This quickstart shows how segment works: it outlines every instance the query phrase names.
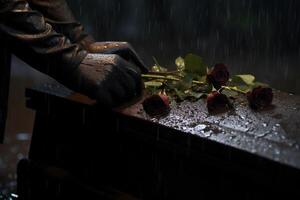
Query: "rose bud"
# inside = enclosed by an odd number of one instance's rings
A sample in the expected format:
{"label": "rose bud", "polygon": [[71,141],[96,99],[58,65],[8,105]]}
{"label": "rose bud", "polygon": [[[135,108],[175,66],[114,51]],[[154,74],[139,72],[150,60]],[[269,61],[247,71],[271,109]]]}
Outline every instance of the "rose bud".
{"label": "rose bud", "polygon": [[216,91],[215,91],[211,93],[210,93],[207,98],[207,107],[209,112],[211,112],[227,110],[232,107],[232,106],[229,100],[226,95],[220,93]]}
{"label": "rose bud", "polygon": [[273,98],[273,93],[271,88],[263,87],[260,86],[255,88],[252,91],[247,93],[247,97],[249,104],[249,106],[253,109],[258,109],[265,108],[271,105]]}
{"label": "rose bud", "polygon": [[210,70],[207,75],[207,82],[211,83],[216,89],[220,89],[222,85],[223,86],[226,85],[229,79],[229,72],[226,66],[227,65],[221,64],[217,64],[213,67],[214,68]]}
{"label": "rose bud", "polygon": [[169,98],[167,95],[160,94],[158,95],[153,95],[144,100],[143,105],[143,107],[145,111],[149,116],[156,117],[165,115],[169,113],[170,109],[170,105]]}

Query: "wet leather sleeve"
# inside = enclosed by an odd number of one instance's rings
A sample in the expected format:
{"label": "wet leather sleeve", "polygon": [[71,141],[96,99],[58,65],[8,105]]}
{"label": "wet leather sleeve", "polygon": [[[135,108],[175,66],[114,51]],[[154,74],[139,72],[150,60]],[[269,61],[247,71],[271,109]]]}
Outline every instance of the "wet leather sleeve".
{"label": "wet leather sleeve", "polygon": [[88,53],[77,44],[73,44],[63,35],[56,32],[49,23],[46,22],[44,16],[39,12],[31,9],[27,1],[23,0],[0,0],[0,35],[2,39],[4,38],[10,43],[8,45],[12,52],[33,67],[51,76],[64,84],[69,72],[71,72],[75,70],[86,56]]}
{"label": "wet leather sleeve", "polygon": [[64,0],[27,0],[31,8],[40,11],[44,16],[47,22],[53,26],[53,29],[69,38],[72,43],[76,43],[81,45],[84,49],[88,49],[89,45],[95,42],[94,38],[90,35],[85,32],[83,25],[76,20],[66,1]]}

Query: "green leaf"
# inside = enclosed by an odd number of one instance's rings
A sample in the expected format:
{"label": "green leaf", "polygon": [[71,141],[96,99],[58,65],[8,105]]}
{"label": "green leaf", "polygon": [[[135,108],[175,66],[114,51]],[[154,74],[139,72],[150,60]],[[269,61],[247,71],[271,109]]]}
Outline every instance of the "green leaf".
{"label": "green leaf", "polygon": [[202,76],[206,75],[207,71],[207,67],[206,66],[203,62],[202,58],[200,56],[192,54],[188,54],[184,59],[185,67],[185,71],[192,74],[196,76]]}
{"label": "green leaf", "polygon": [[160,72],[160,67],[156,65],[154,65],[151,69],[152,72]]}
{"label": "green leaf", "polygon": [[252,86],[246,85],[238,85],[240,86],[236,86],[236,88],[244,92],[249,92],[252,88]]}
{"label": "green leaf", "polygon": [[160,72],[167,72],[169,70],[167,68],[161,67],[160,68]]}
{"label": "green leaf", "polygon": [[205,76],[201,76],[197,77],[197,80],[201,82],[206,83],[207,79],[206,74]]}
{"label": "green leaf", "polygon": [[179,81],[178,82],[176,85],[176,88],[179,90],[184,91],[190,89],[192,86],[193,77],[189,74],[188,74],[185,76]]}
{"label": "green leaf", "polygon": [[209,93],[213,91],[214,89],[214,88],[212,84],[208,84],[205,90],[208,94]]}
{"label": "green leaf", "polygon": [[228,97],[237,97],[239,95],[238,92],[233,91],[229,90],[223,90],[222,93],[223,94],[227,96]]}
{"label": "green leaf", "polygon": [[155,64],[151,69],[151,71],[156,72],[167,72],[168,71],[167,68],[165,68],[160,65],[155,57],[153,57],[153,59],[155,63]]}
{"label": "green leaf", "polygon": [[174,89],[175,93],[179,99],[180,100],[182,101],[185,100],[186,96],[184,92],[180,90],[179,90],[176,88]]}
{"label": "green leaf", "polygon": [[182,57],[178,57],[175,61],[175,63],[177,67],[177,71],[181,72],[185,70],[185,62],[183,58]]}
{"label": "green leaf", "polygon": [[189,94],[190,96],[196,99],[200,99],[202,97],[204,97],[202,96],[206,94],[203,93],[195,92],[191,91]]}
{"label": "green leaf", "polygon": [[253,75],[249,74],[245,74],[243,75],[236,75],[232,77],[232,82],[235,83],[240,84],[253,85],[255,80],[255,77]]}

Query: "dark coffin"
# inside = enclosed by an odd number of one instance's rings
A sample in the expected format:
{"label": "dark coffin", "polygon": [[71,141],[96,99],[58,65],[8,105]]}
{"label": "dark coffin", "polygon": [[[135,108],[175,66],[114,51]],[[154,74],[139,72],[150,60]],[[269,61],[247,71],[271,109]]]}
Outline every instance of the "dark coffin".
{"label": "dark coffin", "polygon": [[[30,193],[30,199],[37,199],[48,193],[53,198],[54,192],[59,200],[63,195],[75,196],[85,192],[86,185],[94,191],[109,194],[113,191],[120,195],[109,195],[114,199],[125,197],[141,199],[193,199],[219,197],[241,198],[254,199],[258,197],[275,197],[279,195],[299,195],[296,182],[300,180],[299,121],[299,110],[300,97],[276,91],[273,109],[260,112],[253,112],[242,102],[237,102],[235,111],[215,116],[211,116],[207,113],[203,102],[192,103],[184,102],[174,107],[169,116],[158,120],[149,118],[140,110],[141,106],[139,103],[128,108],[112,111],[96,106],[93,101],[72,93],[58,86],[48,86],[42,89],[35,89],[27,90],[28,106],[37,111],[36,118],[29,159],[43,170],[21,170],[19,182],[20,194],[28,197],[28,190],[35,191]],[[68,173],[72,178],[61,177],[57,183],[49,185],[49,181],[61,173],[40,173],[49,168],[55,167]],[[69,187],[78,189],[70,193]],[[74,182],[82,186],[80,191]]]}

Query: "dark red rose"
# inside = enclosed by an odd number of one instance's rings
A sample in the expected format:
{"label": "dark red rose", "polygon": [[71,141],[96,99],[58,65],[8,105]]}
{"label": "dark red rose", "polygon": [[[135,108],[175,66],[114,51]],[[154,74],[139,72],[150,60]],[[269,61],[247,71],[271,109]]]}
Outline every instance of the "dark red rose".
{"label": "dark red rose", "polygon": [[259,87],[254,88],[252,91],[247,93],[247,97],[250,107],[254,109],[259,109],[264,108],[270,106],[273,100],[273,93],[271,88],[268,88],[259,86]]}
{"label": "dark red rose", "polygon": [[229,108],[231,108],[231,104],[229,100],[226,95],[220,93],[216,91],[210,93],[207,98],[207,107],[209,112],[221,111],[226,110]]}
{"label": "dark red rose", "polygon": [[161,94],[159,95],[153,95],[144,100],[143,105],[143,107],[146,113],[151,116],[153,117],[162,116],[168,114],[170,110],[170,106],[169,97],[166,95]]}
{"label": "dark red rose", "polygon": [[226,66],[227,65],[221,64],[216,64],[213,68],[213,69],[208,72],[207,77],[207,81],[212,84],[217,89],[221,88],[221,86],[225,86],[229,79],[229,72]]}

